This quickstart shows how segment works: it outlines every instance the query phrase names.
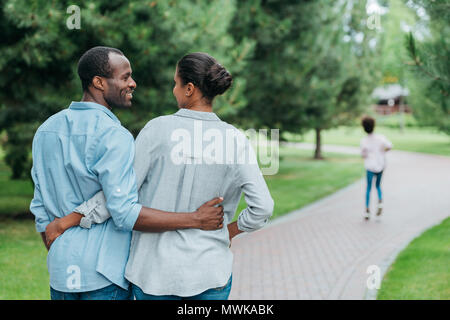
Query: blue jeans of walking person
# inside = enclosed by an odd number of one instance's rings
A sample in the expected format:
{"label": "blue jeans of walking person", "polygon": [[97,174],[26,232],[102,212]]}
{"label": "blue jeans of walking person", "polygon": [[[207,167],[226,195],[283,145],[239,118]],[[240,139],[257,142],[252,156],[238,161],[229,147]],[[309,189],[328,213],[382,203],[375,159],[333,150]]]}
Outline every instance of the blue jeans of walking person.
{"label": "blue jeans of walking person", "polygon": [[382,202],[382,193],[380,183],[381,185],[381,180],[383,171],[377,173],[373,172],[367,170],[367,180],[366,199],[366,208],[369,208],[370,198],[370,194],[372,186],[373,176],[374,178],[375,175],[376,179],[375,185],[377,190],[379,203],[380,202]]}
{"label": "blue jeans of walking person", "polygon": [[132,290],[134,297],[138,300],[227,300],[229,296],[231,289],[232,281],[232,277],[231,275],[228,281],[223,287],[209,289],[197,295],[192,296],[188,297],[184,297],[173,295],[152,295],[144,293],[138,286],[132,284]]}
{"label": "blue jeans of walking person", "polygon": [[51,300],[131,300],[132,296],[131,285],[128,291],[114,284],[109,285],[109,286],[96,290],[84,292],[74,292],[70,293],[58,291],[50,287]]}

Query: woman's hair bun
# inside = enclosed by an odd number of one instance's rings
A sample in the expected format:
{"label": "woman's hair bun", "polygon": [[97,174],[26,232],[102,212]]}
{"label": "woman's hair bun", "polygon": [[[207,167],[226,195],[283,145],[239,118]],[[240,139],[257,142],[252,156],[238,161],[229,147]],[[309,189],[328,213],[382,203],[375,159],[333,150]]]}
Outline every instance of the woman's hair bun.
{"label": "woman's hair bun", "polygon": [[231,75],[223,66],[218,63],[214,63],[210,68],[206,75],[205,80],[206,87],[208,87],[209,95],[214,96],[223,94],[231,85],[233,80]]}
{"label": "woman's hair bun", "polygon": [[197,86],[208,100],[212,101],[216,95],[223,94],[232,84],[232,77],[228,71],[211,56],[208,53],[196,52],[185,55],[178,63],[177,68],[178,76],[180,77],[184,85],[190,82]]}

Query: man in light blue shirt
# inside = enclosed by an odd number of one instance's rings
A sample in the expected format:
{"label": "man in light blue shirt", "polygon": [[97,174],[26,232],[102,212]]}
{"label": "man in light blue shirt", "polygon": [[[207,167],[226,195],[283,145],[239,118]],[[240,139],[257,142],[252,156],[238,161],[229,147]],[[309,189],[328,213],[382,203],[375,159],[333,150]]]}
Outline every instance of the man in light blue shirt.
{"label": "man in light blue shirt", "polygon": [[[136,86],[129,61],[120,50],[104,47],[96,47],[87,51],[79,60],[78,71],[84,92],[82,102],[72,102],[68,109],[63,110],[46,120],[36,132],[33,142],[33,161],[32,176],[36,189],[29,209],[35,216],[36,228],[41,234],[49,252],[47,259],[52,299],[127,299],[129,295],[129,284],[124,275],[130,247],[131,230],[157,232],[189,228],[213,230],[223,227],[223,208],[215,206],[222,201],[218,197],[204,204],[196,212],[172,213],[143,207],[138,201],[135,173],[133,167],[135,151],[134,139],[112,112],[113,108],[131,107],[132,94]],[[66,231],[51,244],[45,237],[46,226],[55,219],[68,215],[79,205],[96,194],[99,190],[103,190],[111,217],[106,223],[93,225],[91,229],[75,227]],[[82,214],[72,216],[81,221]]]}

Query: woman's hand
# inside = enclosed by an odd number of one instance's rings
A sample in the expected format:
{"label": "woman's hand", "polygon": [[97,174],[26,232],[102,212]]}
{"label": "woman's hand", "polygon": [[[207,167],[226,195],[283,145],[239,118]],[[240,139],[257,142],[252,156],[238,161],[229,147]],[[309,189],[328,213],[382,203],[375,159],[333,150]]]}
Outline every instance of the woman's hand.
{"label": "woman's hand", "polygon": [[61,218],[55,218],[46,228],[45,234],[47,243],[47,247],[50,248],[50,245],[61,235],[68,229],[75,226],[78,226],[83,216],[81,213],[73,212]]}
{"label": "woman's hand", "polygon": [[65,230],[62,227],[60,221],[61,219],[56,217],[51,223],[47,225],[45,233],[45,235],[47,243],[47,247],[49,248],[56,238],[63,234]]}
{"label": "woman's hand", "polygon": [[243,232],[244,231],[239,230],[237,226],[237,221],[236,221],[227,225],[228,230],[229,234],[230,247],[231,247],[232,239],[237,235]]}

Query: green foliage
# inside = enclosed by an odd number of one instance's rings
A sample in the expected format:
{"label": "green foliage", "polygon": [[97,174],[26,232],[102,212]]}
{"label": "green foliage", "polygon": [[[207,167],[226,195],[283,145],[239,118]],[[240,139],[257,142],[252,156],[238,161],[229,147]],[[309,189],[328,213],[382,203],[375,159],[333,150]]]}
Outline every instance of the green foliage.
{"label": "green foliage", "polygon": [[407,33],[408,28],[413,30],[417,25],[417,19],[415,11],[409,7],[401,0],[389,0],[387,5],[388,5],[389,10],[385,16],[384,14],[381,21],[382,31],[381,43],[382,49],[382,59],[380,59],[380,63],[383,76],[383,80],[381,84],[392,83],[398,83],[404,86],[406,85],[405,62],[407,59],[407,51],[402,40]]}
{"label": "green foliage", "polygon": [[25,174],[26,177],[31,179],[31,170],[32,162],[30,150],[23,146],[33,139],[33,134],[37,127],[37,123],[18,123],[10,128],[9,127],[6,146],[6,154],[4,158],[7,165],[11,168],[12,172],[11,179],[18,179],[23,178]]}
{"label": "green foliage", "polygon": [[[394,150],[400,150],[450,156],[450,141],[449,136],[441,132],[437,132],[435,128],[416,128],[406,126],[402,131],[398,128],[385,126],[381,126],[381,123],[387,120],[392,123],[390,120],[377,118],[377,125],[374,131],[384,135],[394,144]],[[352,127],[344,126],[328,130],[323,133],[323,144],[344,145],[359,147],[361,139],[366,135],[361,126],[361,125]],[[312,130],[302,135],[285,133],[285,139],[289,141],[314,143],[314,132]]]}
{"label": "green foliage", "polygon": [[[401,124],[405,127],[409,128],[420,127],[415,117],[411,114],[403,113],[404,114],[397,113],[395,114],[382,116],[380,115],[376,116],[376,118],[377,126],[386,127],[394,129],[402,129],[402,125]],[[357,124],[360,125],[360,123]]]}
{"label": "green foliage", "polygon": [[412,2],[415,8],[424,9],[428,17],[423,21],[428,34],[420,39],[411,32],[406,36],[404,43],[410,59],[407,63],[410,67],[409,80],[408,84],[411,93],[409,99],[409,103],[413,106],[414,114],[421,124],[425,125],[434,126],[440,130],[450,135],[450,38],[442,35],[450,34],[450,26],[449,22],[450,12],[450,0],[430,1],[426,1],[416,0]]}
{"label": "green foliage", "polygon": [[245,36],[256,41],[255,53],[243,76],[247,79],[248,103],[247,108],[241,110],[239,119],[243,126],[278,128],[287,131],[300,133],[311,128],[326,129],[350,122],[355,116],[360,114],[367,106],[369,95],[380,75],[376,70],[374,60],[377,52],[368,44],[377,37],[376,32],[368,29],[365,24],[367,17],[365,9],[365,1],[349,3],[323,0],[317,1],[253,1],[238,2],[238,10],[231,31],[237,40]]}
{"label": "green foliage", "polygon": [[[70,30],[65,24],[70,15],[66,11],[72,1],[17,0],[1,0],[0,5],[0,25],[4,40],[0,45],[0,127],[6,130],[9,139],[5,141],[6,160],[13,168],[15,179],[28,170],[27,156],[36,126],[26,125],[32,123],[41,123],[51,115],[68,106],[71,100],[80,100],[81,88],[76,72],[76,65],[80,56],[88,49],[97,45],[102,45],[120,48],[129,59],[132,65],[134,78],[138,84],[132,111],[115,111],[126,127],[135,135],[153,117],[174,112],[176,108],[176,102],[172,95],[173,79],[176,63],[186,52],[203,51],[215,56],[233,74],[237,74],[246,67],[247,57],[252,53],[254,42],[244,38],[237,42],[227,32],[236,10],[235,1],[224,0],[208,1],[169,1],[132,1],[112,0],[78,1],[81,12],[81,29]],[[245,79],[236,78],[233,87],[215,102],[217,114],[225,118],[245,106]]]}
{"label": "green foliage", "polygon": [[6,131],[8,138],[4,140],[7,164],[13,166],[14,178],[21,177],[29,170],[28,154],[36,125],[67,106],[71,100],[80,100],[81,88],[76,72],[76,64],[80,56],[90,47],[102,45],[120,48],[131,62],[137,87],[132,110],[114,110],[124,124],[135,136],[150,118],[176,111],[176,102],[172,95],[173,78],[176,62],[186,53],[196,51],[208,52],[215,57],[232,73],[234,80],[232,88],[215,101],[215,110],[221,118],[247,128],[269,127],[294,132],[302,132],[311,128],[326,129],[349,123],[366,108],[371,90],[382,74],[376,68],[377,47],[372,45],[378,36],[377,32],[367,27],[366,1],[351,2],[324,0],[311,1],[283,0],[251,0],[247,1],[225,0],[204,1],[196,0],[175,1],[171,0],[147,1],[103,0],[77,2],[81,10],[81,29],[67,29],[66,20],[71,16],[65,11],[73,3],[69,1],[19,0],[0,0],[0,25],[5,40],[0,45],[0,128]]}
{"label": "green foliage", "polygon": [[[27,179],[15,180],[11,180],[11,176],[12,170],[7,166],[3,160],[0,160],[0,218],[1,216],[16,217],[20,217],[27,216],[32,217],[32,215],[29,211],[29,206],[33,196],[33,184],[31,180]],[[2,150],[0,147],[0,159],[1,159]]]}

